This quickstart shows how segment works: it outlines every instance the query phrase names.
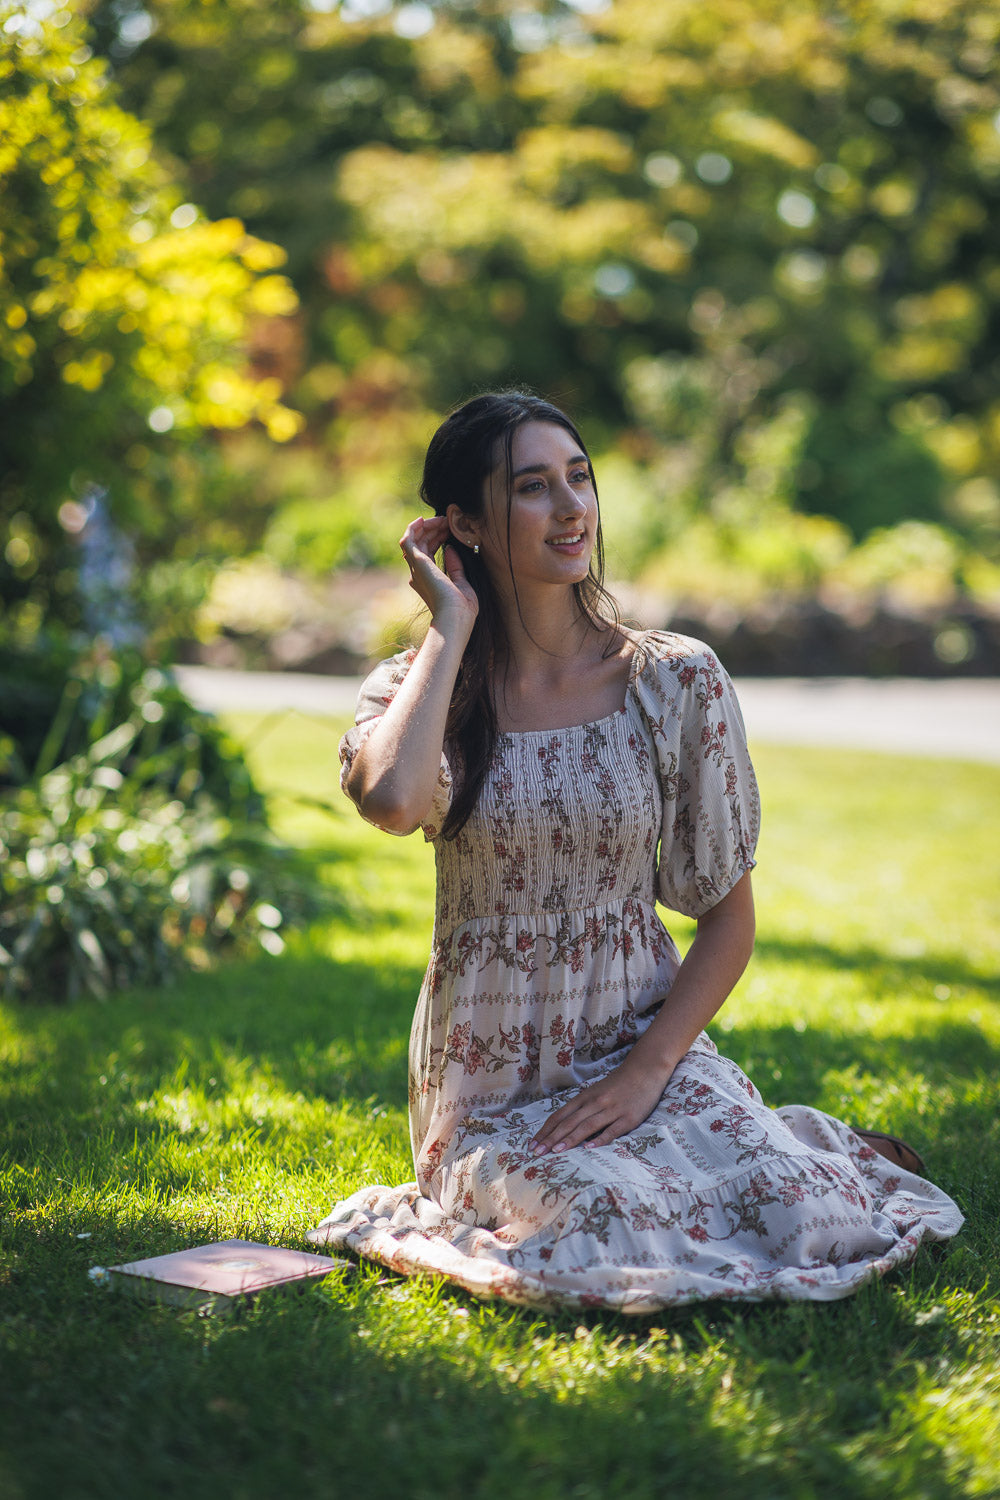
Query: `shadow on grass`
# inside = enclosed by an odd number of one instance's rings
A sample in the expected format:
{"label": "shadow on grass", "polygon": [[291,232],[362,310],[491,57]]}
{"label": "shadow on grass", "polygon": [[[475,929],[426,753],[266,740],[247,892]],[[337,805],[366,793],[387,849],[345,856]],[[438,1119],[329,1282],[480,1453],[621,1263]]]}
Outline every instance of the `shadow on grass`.
{"label": "shadow on grass", "polygon": [[[259,1306],[229,1325],[205,1326],[169,1311],[100,1298],[84,1279],[97,1247],[126,1259],[225,1234],[261,1238],[256,1224],[206,1212],[179,1235],[169,1198],[190,1184],[157,1150],[171,1127],[142,1109],[143,1099],[168,1085],[220,1091],[251,1069],[291,1096],[361,1108],[374,1099],[405,1107],[405,1040],[422,973],[414,966],[381,962],[375,940],[370,963],[336,963],[314,951],[233,963],[168,991],[120,995],[105,1005],[14,1011],[27,1061],[7,1082],[13,1121],[26,1147],[24,1177],[13,1198],[25,1208],[59,1198],[54,1179],[94,1133],[120,1166],[121,1181],[145,1169],[159,1190],[136,1207],[108,1196],[93,1220],[93,1241],[76,1243],[70,1209],[54,1207],[16,1229],[15,1310],[5,1326],[3,1384],[18,1397],[5,1421],[8,1474],[23,1493],[241,1495],[253,1500],[287,1492],[352,1493],[377,1473],[379,1490],[415,1496],[494,1496],[502,1487],[539,1495],[759,1497],[796,1493],[878,1500],[888,1493],[952,1496],[955,1478],[938,1446],[918,1430],[900,1442],[889,1429],[910,1400],[917,1369],[965,1357],[952,1322],[917,1324],[920,1296],[933,1290],[940,1260],[927,1251],[903,1274],[920,1295],[900,1297],[876,1284],[843,1303],[808,1307],[707,1305],[655,1315],[677,1356],[659,1367],[646,1356],[663,1332],[607,1314],[552,1314],[476,1305],[459,1292],[387,1280],[366,1266],[346,1284]],[[724,1049],[749,1071],[776,1058],[782,1066],[781,1101],[814,1102],[831,1068],[933,1075],[943,1067],[953,1082],[997,1072],[1000,1057],[972,1027],[950,1024],[888,1039],[755,1024],[729,1032]],[[620,1337],[630,1357],[595,1379],[567,1365],[565,1379],[532,1377],[532,1348],[538,1329],[571,1345],[577,1328],[605,1339]],[[982,1114],[955,1104],[939,1127],[974,1142]],[[807,945],[772,945],[767,956],[795,962],[816,952]],[[238,1111],[217,1129],[221,1141],[254,1128]],[[839,955],[842,967],[872,966],[872,954]]]}
{"label": "shadow on grass", "polygon": [[922,983],[946,986],[950,988],[966,986],[984,989],[990,997],[1000,1000],[1000,981],[994,973],[988,974],[964,961],[960,956],[931,952],[910,956],[895,955],[871,946],[863,946],[847,949],[809,940],[793,941],[765,936],[758,936],[754,951],[757,959],[800,965],[843,973],[861,971],[887,993],[886,998],[891,998],[893,992],[902,988],[911,990]]}
{"label": "shadow on grass", "polygon": [[[228,963],[210,974],[191,976],[173,989],[120,994],[102,1006],[85,1003],[67,1008],[20,1005],[9,1012],[26,1060],[9,1068],[4,1088],[17,1137],[19,1121],[36,1130],[40,1112],[54,1127],[101,1128],[131,1142],[162,1133],[164,1125],[142,1112],[141,1101],[173,1080],[224,1093],[229,1083],[254,1071],[284,1093],[356,1107],[379,1101],[400,1112],[406,1108],[406,1043],[422,973],[416,966],[379,960],[378,930],[374,930],[371,962],[337,962],[314,949]],[[942,1020],[915,1033],[882,1035],[750,1022],[718,1036],[721,1048],[755,1080],[769,1103],[817,1103],[830,1073],[866,1073],[889,1082],[916,1073],[954,1085],[1000,1073],[1000,1052],[974,1025]],[[866,949],[849,954],[817,945],[766,941],[761,946],[765,959],[871,971],[881,965],[888,979],[901,973],[912,990],[914,975],[928,973],[926,961],[890,959]],[[222,1137],[247,1129],[248,1119],[237,1115],[219,1129]],[[963,1132],[960,1120],[938,1118],[935,1133]],[[935,972],[954,985],[964,980],[943,962]],[[314,852],[320,864],[328,853]]]}
{"label": "shadow on grass", "polygon": [[[386,1046],[406,1037],[423,973],[412,966],[337,962],[320,954],[285,953],[279,960],[264,957],[233,961],[208,974],[192,975],[173,988],[127,992],[99,1005],[84,1003],[68,1008],[21,1005],[8,1012],[27,1054],[29,1070],[44,1058],[56,1072],[71,1064],[75,1082],[89,1071],[103,1073],[109,1056],[147,1074],[170,1072],[184,1062],[192,1078],[209,1075],[221,1055],[261,1064],[290,1090],[316,1088],[330,1097],[346,1094],[362,1098],[406,1087],[396,1062],[386,1063]],[[332,1055],[342,1061],[326,1068],[322,1059]]]}
{"label": "shadow on grass", "polygon": [[[986,1040],[977,1026],[949,1021],[927,1026],[919,1035],[903,1033],[873,1036],[862,1031],[835,1033],[825,1028],[806,1026],[801,1030],[790,1024],[771,1026],[750,1021],[718,1037],[718,1046],[756,1082],[769,1103],[780,1094],[783,1102],[815,1103],[831,1073],[865,1073],[889,1083],[915,1073],[952,1086],[1000,1073],[1000,1048]],[[775,1080],[775,1068],[780,1069],[780,1090]]]}
{"label": "shadow on grass", "polygon": [[[917,1365],[955,1360],[958,1334],[947,1322],[917,1326],[897,1298],[890,1303],[876,1286],[834,1305],[705,1308],[658,1315],[658,1326],[618,1318],[560,1315],[545,1324],[531,1311],[471,1304],[460,1295],[414,1283],[387,1297],[383,1279],[366,1266],[355,1278],[260,1303],[235,1320],[211,1322],[103,1294],[85,1284],[85,1249],[68,1269],[65,1236],[51,1230],[37,1238],[29,1254],[37,1292],[26,1315],[6,1323],[3,1385],[14,1396],[4,1417],[5,1476],[14,1494],[242,1496],[249,1500],[289,1493],[346,1495],[365,1489],[415,1497],[494,1496],[502,1492],[548,1497],[768,1496],[794,1494],[882,1500],[888,1492],[941,1500],[956,1493],[941,1450],[919,1430],[893,1443],[889,1425],[908,1399]],[[554,1331],[570,1354],[547,1369],[545,1344]],[[578,1360],[571,1354],[582,1330],[596,1339]],[[150,1242],[169,1232],[148,1216],[143,1229]],[[542,1333],[541,1372],[533,1370],[537,1334]]]}

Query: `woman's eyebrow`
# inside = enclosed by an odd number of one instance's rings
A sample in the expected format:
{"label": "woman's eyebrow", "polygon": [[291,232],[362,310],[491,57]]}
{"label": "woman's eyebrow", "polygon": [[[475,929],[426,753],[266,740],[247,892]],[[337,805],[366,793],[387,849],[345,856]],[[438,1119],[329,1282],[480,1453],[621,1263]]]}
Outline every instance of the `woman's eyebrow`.
{"label": "woman's eyebrow", "polygon": [[[550,469],[559,467],[558,465],[539,463],[522,467],[515,471],[512,477],[516,479],[526,474],[543,473]],[[578,454],[567,460],[565,466],[568,468],[581,463],[587,463],[586,455]]]}

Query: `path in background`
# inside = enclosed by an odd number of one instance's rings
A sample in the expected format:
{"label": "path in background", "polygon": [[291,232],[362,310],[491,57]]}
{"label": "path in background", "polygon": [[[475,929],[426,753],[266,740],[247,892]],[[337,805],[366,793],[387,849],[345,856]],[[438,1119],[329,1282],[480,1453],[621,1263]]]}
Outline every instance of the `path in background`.
{"label": "path in background", "polygon": [[[741,678],[736,682],[751,742],[864,749],[1000,763],[1000,679],[953,679],[949,680],[833,678],[799,679]],[[197,705],[210,711],[272,711],[291,709],[318,715],[353,715],[361,679],[298,674],[228,671],[196,666],[176,668],[181,686]]]}

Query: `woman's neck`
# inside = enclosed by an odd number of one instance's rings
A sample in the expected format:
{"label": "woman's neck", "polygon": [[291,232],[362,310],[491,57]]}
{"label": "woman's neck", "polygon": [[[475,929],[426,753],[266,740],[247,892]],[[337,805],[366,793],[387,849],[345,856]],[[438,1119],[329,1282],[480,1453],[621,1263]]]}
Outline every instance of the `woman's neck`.
{"label": "woman's neck", "polygon": [[581,608],[572,592],[568,591],[555,599],[549,598],[502,601],[507,650],[506,667],[519,675],[558,672],[558,664],[568,662],[577,656],[596,628]]}
{"label": "woman's neck", "polygon": [[493,681],[494,699],[500,731],[554,730],[599,720],[622,708],[634,642],[628,632],[593,623],[578,609],[561,623],[547,616],[537,620],[527,615],[523,624],[518,620],[511,648],[496,665]]}

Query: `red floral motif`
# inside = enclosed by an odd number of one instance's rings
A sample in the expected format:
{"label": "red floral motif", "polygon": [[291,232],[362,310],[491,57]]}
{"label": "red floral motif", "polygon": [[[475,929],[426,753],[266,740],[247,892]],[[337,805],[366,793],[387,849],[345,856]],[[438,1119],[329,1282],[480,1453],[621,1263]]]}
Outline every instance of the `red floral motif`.
{"label": "red floral motif", "polygon": [[805,1174],[801,1174],[798,1178],[783,1176],[779,1178],[778,1193],[783,1206],[788,1207],[805,1201],[807,1184]]}
{"label": "red floral motif", "polygon": [[562,744],[559,736],[554,736],[543,746],[539,746],[537,752],[538,759],[542,766],[543,774],[554,776],[561,763]]}
{"label": "red floral motif", "polygon": [[[713,1107],[716,1102],[716,1097],[709,1086],[691,1077],[683,1076],[678,1078],[676,1074],[671,1078],[668,1093],[668,1097],[665,1107],[670,1114],[691,1117],[698,1115]],[[714,1132],[723,1128],[723,1122],[716,1120],[709,1128]]]}
{"label": "red floral motif", "polygon": [[709,1129],[714,1134],[725,1133],[734,1151],[737,1164],[755,1160],[762,1155],[777,1155],[777,1150],[770,1142],[753,1114],[737,1102],[727,1108],[711,1122]]}
{"label": "red floral motif", "polygon": [[438,1170],[442,1158],[449,1144],[445,1138],[440,1137],[429,1146],[425,1146],[421,1154],[423,1166],[428,1176],[433,1176]]}
{"label": "red floral motif", "polygon": [[465,1053],[471,1033],[471,1022],[467,1021],[455,1027],[449,1035],[446,1044],[446,1053],[451,1060],[463,1062]]}
{"label": "red floral motif", "polygon": [[726,747],[726,739],[727,727],[725,721],[719,721],[715,726],[707,723],[703,726],[700,737],[700,742],[703,748],[706,760],[711,757],[717,765],[722,765]]}

